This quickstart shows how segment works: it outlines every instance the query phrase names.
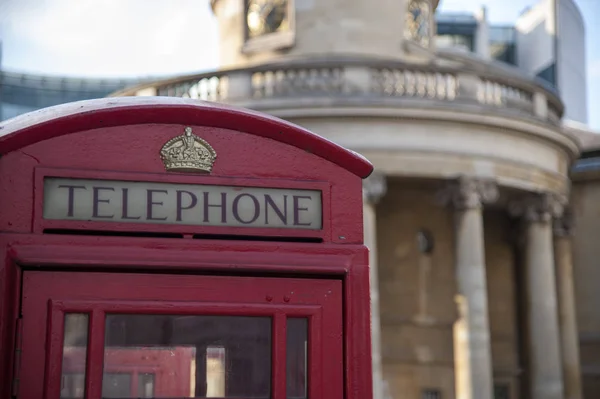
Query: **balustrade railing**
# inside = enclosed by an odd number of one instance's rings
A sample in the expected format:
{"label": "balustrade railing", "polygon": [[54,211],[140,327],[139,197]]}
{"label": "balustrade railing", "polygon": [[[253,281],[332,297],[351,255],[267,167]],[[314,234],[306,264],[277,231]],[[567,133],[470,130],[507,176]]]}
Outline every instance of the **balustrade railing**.
{"label": "balustrade railing", "polygon": [[372,94],[394,97],[405,97],[426,98],[438,100],[446,100],[451,101],[455,99],[458,93],[458,81],[456,75],[448,72],[422,71],[415,68],[371,68],[372,84]]}
{"label": "balustrade railing", "polygon": [[[296,99],[327,98],[340,100],[360,98],[388,101],[392,99],[420,100],[420,107],[426,99],[433,105],[451,104],[459,107],[463,104],[493,108],[498,111],[533,117],[551,124],[559,124],[563,111],[562,103],[552,90],[532,80],[514,73],[508,74],[503,72],[504,67],[495,71],[487,66],[485,72],[479,72],[474,68],[469,68],[412,64],[395,60],[374,60],[366,58],[346,58],[293,60],[247,68],[219,71],[146,84],[116,92],[112,96],[141,95],[173,96],[227,103],[245,103],[269,99]],[[287,101],[286,106],[294,103]]]}

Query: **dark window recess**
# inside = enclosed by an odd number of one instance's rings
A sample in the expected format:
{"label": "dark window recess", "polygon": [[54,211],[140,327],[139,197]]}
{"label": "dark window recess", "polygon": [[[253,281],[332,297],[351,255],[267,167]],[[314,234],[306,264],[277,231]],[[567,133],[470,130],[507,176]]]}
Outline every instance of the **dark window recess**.
{"label": "dark window recess", "polygon": [[477,22],[475,21],[456,22],[452,21],[448,22],[444,21],[437,21],[436,27],[436,31],[438,35],[461,35],[473,37],[475,36],[477,28]]}
{"label": "dark window recess", "polygon": [[516,47],[514,44],[504,43],[490,43],[490,52],[493,59],[512,65],[516,65]]}
{"label": "dark window recess", "polygon": [[448,48],[462,48],[472,52],[474,51],[474,35],[448,34],[438,34],[436,37],[436,42],[439,47]]}
{"label": "dark window recess", "polygon": [[494,387],[494,399],[510,399],[510,388],[508,384],[504,383],[500,384],[495,384]]}
{"label": "dark window recess", "polygon": [[423,391],[422,389],[421,399],[441,399],[442,397],[441,391],[437,389],[424,389]]}
{"label": "dark window recess", "polygon": [[557,64],[553,63],[552,64],[543,70],[539,72],[536,76],[548,82],[552,85],[556,87],[556,65]]}
{"label": "dark window recess", "polygon": [[469,18],[466,20],[461,19],[460,16],[455,16],[449,15],[437,21],[436,30],[436,41],[440,47],[461,48],[467,49],[468,51],[473,52],[477,27],[477,22]]}
{"label": "dark window recess", "polygon": [[434,239],[432,234],[429,230],[423,229],[417,233],[416,241],[420,252],[424,254],[431,254],[434,249]]}
{"label": "dark window recess", "polygon": [[514,27],[506,26],[494,26],[489,29],[490,52],[493,59],[512,65],[517,65],[516,46],[516,32]]}

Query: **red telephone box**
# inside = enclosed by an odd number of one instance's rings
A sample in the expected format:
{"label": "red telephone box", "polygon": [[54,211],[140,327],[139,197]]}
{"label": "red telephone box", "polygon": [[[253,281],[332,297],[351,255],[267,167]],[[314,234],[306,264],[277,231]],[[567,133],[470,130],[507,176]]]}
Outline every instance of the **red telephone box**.
{"label": "red telephone box", "polygon": [[175,98],[113,98],[74,103],[30,113],[0,125],[0,365],[0,397],[29,399],[88,398],[254,398],[367,399],[371,397],[370,327],[368,259],[362,236],[362,181],[373,169],[365,159],[292,124],[254,112]]}

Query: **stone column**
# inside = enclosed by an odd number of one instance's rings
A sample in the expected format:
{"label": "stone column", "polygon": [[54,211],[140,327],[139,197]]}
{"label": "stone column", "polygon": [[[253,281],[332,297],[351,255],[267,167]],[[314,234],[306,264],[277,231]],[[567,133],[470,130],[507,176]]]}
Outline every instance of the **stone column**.
{"label": "stone column", "polygon": [[442,200],[454,206],[456,222],[455,241],[457,293],[456,299],[459,317],[454,327],[456,387],[456,399],[493,399],[493,385],[490,334],[488,314],[488,302],[484,242],[482,204],[496,200],[498,193],[497,187],[494,182],[467,178],[460,178],[442,193]]}
{"label": "stone column", "polygon": [[563,388],[558,315],[552,225],[552,219],[561,215],[564,203],[564,198],[548,194],[541,194],[511,204],[509,209],[513,216],[522,216],[524,223],[525,254],[524,259],[524,303],[526,314],[526,332],[529,385],[529,399],[563,399]]}
{"label": "stone column", "polygon": [[373,399],[383,399],[383,382],[381,352],[381,335],[379,302],[377,237],[376,232],[377,227],[376,216],[376,206],[379,201],[385,194],[387,189],[385,176],[375,173],[365,180],[363,184],[363,210],[364,240],[365,244],[369,249],[370,283],[371,315],[372,368],[373,380]]}
{"label": "stone column", "polygon": [[561,339],[563,379],[565,392],[565,399],[582,399],[582,392],[578,333],[576,315],[571,237],[573,224],[572,213],[568,209],[560,219],[555,220],[554,227],[554,244],[558,299],[560,337]]}

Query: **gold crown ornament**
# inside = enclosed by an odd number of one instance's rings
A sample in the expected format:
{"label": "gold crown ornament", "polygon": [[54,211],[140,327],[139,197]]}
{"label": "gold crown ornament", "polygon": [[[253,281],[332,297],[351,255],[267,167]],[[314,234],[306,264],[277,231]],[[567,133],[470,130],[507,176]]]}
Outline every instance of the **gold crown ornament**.
{"label": "gold crown ornament", "polygon": [[184,172],[195,172],[210,173],[217,156],[215,151],[210,144],[201,138],[193,134],[191,127],[185,127],[183,135],[175,137],[168,141],[161,149],[160,154],[162,160],[167,171]]}

